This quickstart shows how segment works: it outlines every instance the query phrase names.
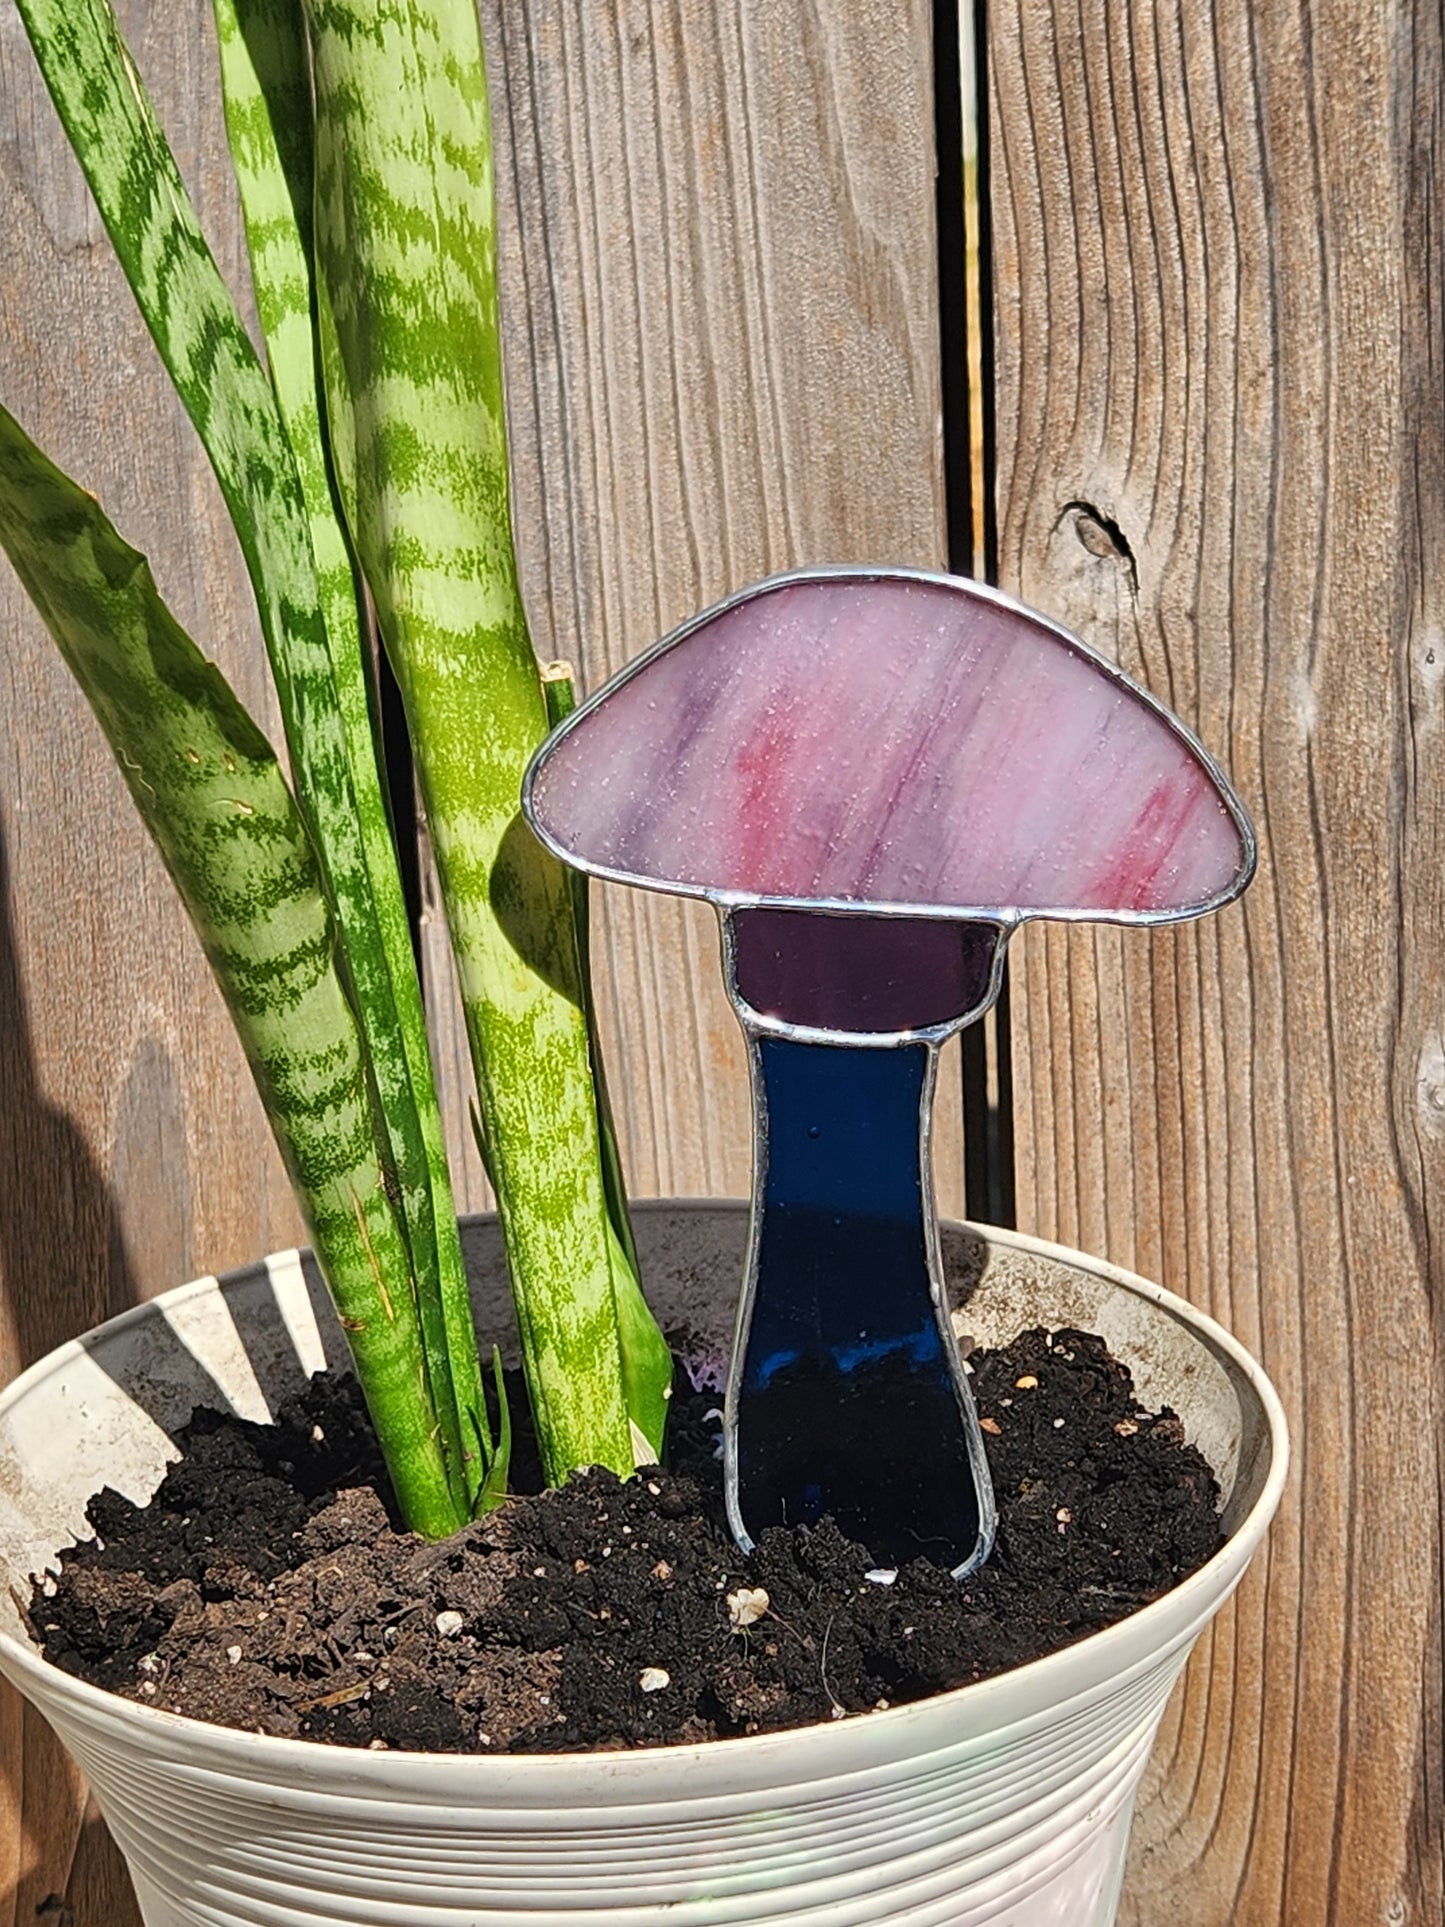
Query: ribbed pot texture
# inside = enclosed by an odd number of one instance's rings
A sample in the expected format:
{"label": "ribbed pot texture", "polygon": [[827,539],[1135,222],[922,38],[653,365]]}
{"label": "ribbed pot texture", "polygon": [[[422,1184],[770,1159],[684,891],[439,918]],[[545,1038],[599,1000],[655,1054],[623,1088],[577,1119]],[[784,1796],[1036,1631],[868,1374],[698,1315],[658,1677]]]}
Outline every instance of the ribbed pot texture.
{"label": "ribbed pot texture", "polygon": [[[8,1595],[82,1528],[86,1498],[105,1483],[140,1501],[153,1491],[173,1450],[168,1434],[205,1401],[260,1419],[315,1368],[345,1361],[345,1343],[313,1271],[295,1252],[179,1288],[49,1355],[0,1395],[0,1671],[40,1708],[82,1767],[131,1868],[146,1927],[663,1927],[777,1923],[835,1927],[1110,1927],[1116,1916],[1134,1794],[1168,1695],[1198,1633],[1231,1593],[1276,1509],[1288,1451],[1280,1403],[1257,1364],[1217,1325],[1158,1287],[1100,1261],[1011,1233],[950,1225],[943,1238],[957,1328],[993,1345],[1038,1322],[1096,1329],[1132,1368],[1143,1401],[1172,1404],[1221,1479],[1227,1544],[1201,1571],[1130,1619],[1017,1671],[914,1705],[793,1732],[649,1751],[497,1758],[354,1751],[215,1728],[129,1703],[70,1678],[39,1658]],[[746,1206],[703,1202],[639,1207],[639,1244],[650,1297],[666,1328],[682,1325],[723,1357],[744,1254]],[[505,1287],[495,1226],[477,1219],[466,1232],[483,1332],[505,1329]]]}

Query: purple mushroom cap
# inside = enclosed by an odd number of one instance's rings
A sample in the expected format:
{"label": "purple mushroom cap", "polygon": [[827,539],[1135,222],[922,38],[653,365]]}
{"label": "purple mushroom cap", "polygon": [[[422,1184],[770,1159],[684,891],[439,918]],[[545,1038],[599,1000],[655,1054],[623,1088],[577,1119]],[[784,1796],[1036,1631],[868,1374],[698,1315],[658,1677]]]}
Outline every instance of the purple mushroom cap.
{"label": "purple mushroom cap", "polygon": [[[623,672],[548,740],[529,773],[526,811],[543,840],[573,865],[613,879],[706,898],[733,912],[766,906],[774,921],[734,935],[733,952],[756,984],[768,985],[767,956],[800,952],[817,978],[840,919],[862,914],[912,922],[916,938],[849,939],[862,961],[832,974],[863,983],[872,957],[918,955],[922,1024],[990,975],[993,946],[1029,916],[1153,923],[1200,915],[1239,894],[1254,865],[1249,821],[1217,767],[1184,726],[1118,670],[1054,624],[994,592],[955,578],[906,571],[862,570],[779,576],[699,616]],[[991,927],[986,947],[924,935],[921,919],[966,920]],[[910,997],[902,964],[899,995],[875,999],[881,1020],[846,1027],[895,1030]],[[824,989],[808,1008],[847,1014],[856,996]],[[812,924],[826,911],[833,936],[790,927]],[[740,972],[737,984],[748,1004],[762,1008]]]}

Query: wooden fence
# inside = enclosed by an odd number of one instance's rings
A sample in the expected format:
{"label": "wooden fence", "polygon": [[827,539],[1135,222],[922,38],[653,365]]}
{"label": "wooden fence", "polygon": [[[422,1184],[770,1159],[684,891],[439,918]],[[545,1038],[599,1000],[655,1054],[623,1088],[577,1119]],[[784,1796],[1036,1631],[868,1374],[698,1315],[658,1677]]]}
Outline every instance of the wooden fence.
{"label": "wooden fence", "polygon": [[[1141,1268],[1223,1317],[1262,1357],[1290,1406],[1298,1469],[1268,1550],[1191,1666],[1148,1774],[1122,1918],[1125,1927],[1414,1927],[1445,1920],[1441,1353],[1445,1330],[1445,301],[1445,78],[1440,11],[1393,0],[1011,0],[982,25],[984,187],[998,575],[1139,673],[1222,753],[1257,816],[1264,860],[1246,905],[1176,936],[1029,931],[1015,950],[1012,1038],[1018,1222]],[[944,400],[963,352],[935,210],[934,14],[924,0],[484,0],[498,129],[519,531],[539,648],[580,657],[592,682],[697,605],[792,562],[946,558]],[[295,1239],[296,1219],[217,997],[89,717],[7,573],[0,586],[0,1376],[132,1300]],[[207,469],[162,379],[8,7],[0,15],[0,395],[151,556],[164,593],[261,714],[274,720],[243,572]],[[736,1193],[746,1187],[745,1094],[709,923],[666,901],[609,899],[599,949],[630,1169],[638,1191]],[[0,1927],[134,1927],[119,1858],[39,1719],[0,1697]],[[121,15],[226,272],[241,287],[243,251],[215,95],[208,9],[122,0]],[[458,1030],[428,924],[434,1019],[454,1116],[464,1105]],[[960,1106],[945,1116],[939,1165],[946,1205],[961,1204]]]}

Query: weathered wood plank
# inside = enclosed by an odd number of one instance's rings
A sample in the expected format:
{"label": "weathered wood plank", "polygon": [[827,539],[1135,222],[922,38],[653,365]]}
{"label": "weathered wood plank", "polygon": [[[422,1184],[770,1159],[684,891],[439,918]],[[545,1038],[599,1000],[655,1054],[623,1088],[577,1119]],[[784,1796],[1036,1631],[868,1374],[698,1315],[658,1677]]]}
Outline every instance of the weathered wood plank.
{"label": "weathered wood plank", "polygon": [[[578,9],[558,0],[489,0],[484,9],[496,120],[517,533],[539,652],[574,660],[590,688],[694,609],[765,573],[804,562],[898,559],[937,564],[944,556],[935,275],[929,10],[926,5],[725,9],[659,0]],[[707,910],[633,892],[600,892],[595,945],[606,1049],[630,1182],[639,1194],[745,1193],[750,1155],[747,1085],[737,1028],[721,991],[714,920]],[[434,972],[430,999],[449,1086],[450,1133],[468,1161],[467,1202],[483,1197],[465,1119],[465,1055],[444,972]],[[944,1208],[962,1208],[959,1078],[951,1067],[939,1127]]]}
{"label": "weathered wood plank", "polygon": [[40,1913],[37,1927],[128,1927],[136,1917],[134,1898],[126,1863],[93,1802],[86,1809],[62,1905],[54,1919]]}
{"label": "weathered wood plank", "polygon": [[1441,1482],[1440,1376],[1445,1127],[1441,951],[1445,841],[1445,632],[1442,628],[1441,16],[1399,0],[1257,8],[1240,0],[1090,9],[1026,0],[990,13],[1001,559],[1005,585],[1063,617],[1140,674],[1223,752],[1258,819],[1264,858],[1247,906],[1171,938],[1031,932],[1020,946],[1015,1007],[1020,1223],[1132,1263],[1218,1313],[1260,1354],[1286,1398],[1297,1434],[1298,1472],[1267,1554],[1194,1666],[1149,1773],[1122,1922],[1141,1927],[1350,1927],[1442,1919]]}
{"label": "weathered wood plank", "polygon": [[[219,996],[97,728],[5,563],[0,561],[0,707],[0,1329],[0,1380],[96,1320],[203,1270],[221,1268],[298,1239],[299,1221]],[[263,720],[272,715],[249,589],[204,458],[168,388],[40,82],[13,7],[0,14],[0,255],[0,393],[29,430],[102,500],[127,536],[151,556],[161,587],[198,641],[221,661]],[[225,269],[238,281],[242,249],[216,94],[209,7],[159,10],[134,3],[121,13]],[[41,1720],[7,1700],[0,1721],[0,1836],[13,1845],[0,1894],[0,1927],[31,1923],[46,1896],[66,1894],[84,1794]],[[76,1921],[122,1927],[138,1917],[110,1881],[102,1912],[87,1904]]]}

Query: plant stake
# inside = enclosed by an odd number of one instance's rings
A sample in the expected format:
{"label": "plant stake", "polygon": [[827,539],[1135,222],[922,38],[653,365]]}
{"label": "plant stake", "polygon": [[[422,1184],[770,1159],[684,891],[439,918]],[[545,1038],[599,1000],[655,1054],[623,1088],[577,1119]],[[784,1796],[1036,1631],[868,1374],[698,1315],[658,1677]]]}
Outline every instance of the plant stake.
{"label": "plant stake", "polygon": [[768,1524],[813,1522],[826,1513],[889,1567],[923,1554],[963,1576],[989,1555],[995,1512],[976,1414],[947,1314],[930,1177],[930,1116],[940,1045],[995,1001],[1009,935],[1031,917],[1157,925],[1204,914],[1240,894],[1255,867],[1254,832],[1220,769],[1181,723],[1118,670],[1056,625],[989,590],[944,575],[881,569],[805,571],[768,580],[698,616],[631,665],[561,725],[533,762],[524,794],[529,818],[552,850],[591,875],[706,898],[720,910],[726,986],[748,1040],[755,1114],[754,1206],[725,1417],[726,1492],[732,1530],[745,1550]]}

